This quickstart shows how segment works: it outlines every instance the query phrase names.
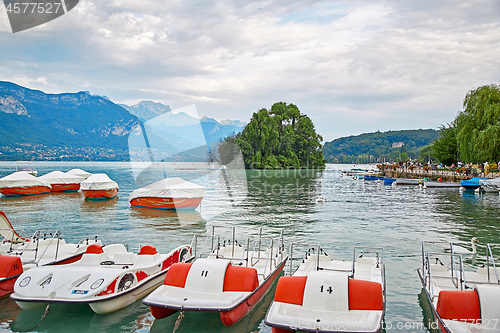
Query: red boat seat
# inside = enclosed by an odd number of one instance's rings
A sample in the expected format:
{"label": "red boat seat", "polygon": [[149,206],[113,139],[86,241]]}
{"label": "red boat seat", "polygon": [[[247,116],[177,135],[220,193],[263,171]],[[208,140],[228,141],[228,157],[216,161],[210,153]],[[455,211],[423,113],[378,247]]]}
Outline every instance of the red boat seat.
{"label": "red boat seat", "polygon": [[93,244],[89,246],[88,246],[85,252],[87,254],[99,254],[104,253],[102,246],[101,246],[97,244]]}
{"label": "red boat seat", "polygon": [[307,276],[282,276],[278,281],[275,294],[274,300],[277,302],[287,303],[291,304],[302,305],[303,301],[304,291],[307,279]]}
{"label": "red boat seat", "polygon": [[444,290],[439,293],[438,300],[437,311],[442,319],[446,319],[464,321],[475,323],[480,323],[481,319],[481,311],[478,294],[475,290],[466,290],[462,291],[458,290]]}
{"label": "red boat seat", "polygon": [[0,255],[0,278],[6,278],[10,277],[15,276],[22,273],[23,271],[22,263],[20,258],[15,256],[8,256]]}
{"label": "red boat seat", "polygon": [[167,285],[184,288],[189,270],[191,269],[192,263],[174,263],[168,270],[163,284]]}
{"label": "red boat seat", "polygon": [[146,245],[141,248],[139,253],[137,254],[140,255],[153,255],[157,254],[157,251],[155,247],[150,245]]}
{"label": "red boat seat", "polygon": [[349,309],[350,310],[370,310],[379,311],[383,310],[383,298],[382,285],[379,283],[370,281],[351,279],[351,277],[348,281]]}
{"label": "red boat seat", "polygon": [[223,291],[244,292],[250,292],[256,289],[259,285],[257,270],[254,268],[238,266],[234,266],[230,264],[227,267],[224,278],[224,284]]}

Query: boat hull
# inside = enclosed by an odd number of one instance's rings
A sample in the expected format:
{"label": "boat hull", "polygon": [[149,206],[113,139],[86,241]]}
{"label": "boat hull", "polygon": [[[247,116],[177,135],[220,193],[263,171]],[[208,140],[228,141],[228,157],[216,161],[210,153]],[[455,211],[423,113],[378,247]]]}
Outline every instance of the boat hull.
{"label": "boat hull", "polygon": [[51,188],[44,186],[35,186],[33,187],[22,187],[4,188],[0,188],[0,193],[1,193],[6,196],[28,196],[42,194],[50,193],[51,192]]}
{"label": "boat hull", "polygon": [[396,185],[418,185],[423,182],[421,179],[409,179],[399,178],[395,180]]}
{"label": "boat hull", "polygon": [[268,291],[270,287],[276,279],[283,269],[286,262],[285,259],[281,264],[269,278],[255,291],[244,301],[239,305],[235,308],[229,311],[225,312],[220,312],[221,320],[225,326],[229,326],[234,324],[240,320],[252,310],[253,308],[262,298]]}
{"label": "boat hull", "polygon": [[77,192],[80,188],[80,184],[51,184],[52,188],[52,192]]}
{"label": "boat hull", "polygon": [[132,206],[137,207],[157,209],[167,210],[180,209],[194,209],[199,206],[203,198],[204,197],[194,198],[170,198],[148,197],[141,197],[131,200],[130,202]]}
{"label": "boat hull", "polygon": [[7,296],[13,292],[14,285],[17,280],[17,278],[22,274],[18,274],[18,275],[7,278],[4,278],[0,279],[0,298]]}
{"label": "boat hull", "polygon": [[84,195],[85,199],[92,200],[104,200],[113,198],[117,196],[118,190],[119,189],[113,189],[111,190],[82,190],[82,191]]}

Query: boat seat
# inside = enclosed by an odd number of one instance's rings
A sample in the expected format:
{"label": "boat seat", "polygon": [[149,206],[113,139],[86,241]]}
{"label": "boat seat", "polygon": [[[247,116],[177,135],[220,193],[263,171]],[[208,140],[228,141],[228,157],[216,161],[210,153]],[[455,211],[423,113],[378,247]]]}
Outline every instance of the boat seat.
{"label": "boat seat", "polygon": [[116,252],[113,257],[112,257],[115,264],[119,265],[128,264],[126,265],[131,265],[135,264],[136,260],[136,256],[134,253],[126,252]]}
{"label": "boat seat", "polygon": [[348,272],[318,271],[314,271],[309,273],[304,289],[303,306],[309,309],[323,311],[349,311],[348,282]]}
{"label": "boat seat", "polygon": [[477,285],[476,288],[479,298],[481,310],[481,318],[483,323],[493,323],[497,322],[500,317],[500,308],[498,305],[498,301],[500,298],[500,287],[493,285]]}
{"label": "boat seat", "polygon": [[127,251],[126,247],[122,244],[111,244],[102,247],[104,252],[110,257],[113,257],[115,253],[120,252],[127,252]]}
{"label": "boat seat", "polygon": [[152,254],[143,254],[141,255],[137,255],[135,263],[136,266],[141,267],[146,267],[153,266],[156,262],[161,260],[161,255],[159,254],[150,255]]}
{"label": "boat seat", "polygon": [[223,288],[225,273],[230,261],[225,259],[214,259],[200,258],[193,263],[187,277],[185,287],[186,290],[197,291],[208,293],[223,293]]}
{"label": "boat seat", "polygon": [[101,262],[110,260],[109,256],[105,253],[99,253],[101,254],[93,253],[84,253],[80,261],[78,261],[79,265],[92,265],[92,266],[96,265],[100,265]]}

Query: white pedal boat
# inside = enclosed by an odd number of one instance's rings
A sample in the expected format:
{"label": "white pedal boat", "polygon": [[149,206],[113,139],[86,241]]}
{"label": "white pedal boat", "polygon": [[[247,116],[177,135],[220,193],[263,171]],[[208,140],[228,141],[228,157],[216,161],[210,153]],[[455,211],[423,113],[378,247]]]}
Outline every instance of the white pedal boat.
{"label": "white pedal boat", "polygon": [[36,231],[31,238],[23,238],[14,230],[10,222],[4,213],[0,210],[0,238],[2,239],[0,243],[0,298],[12,293],[14,285],[18,277],[25,271],[31,268],[46,265],[55,265],[66,264],[80,260],[87,247],[93,244],[102,244],[95,236],[93,239],[87,239],[74,244],[67,243],[61,238],[59,230],[51,231]]}
{"label": "white pedal boat", "polygon": [[461,254],[453,253],[444,253],[438,250],[432,251],[433,244],[445,245],[453,249],[449,242],[440,242],[424,241],[422,245],[422,267],[417,270],[424,290],[436,320],[433,324],[434,328],[438,327],[442,332],[449,333],[500,333],[500,273],[497,269],[498,264],[493,259],[491,248],[500,244],[487,244],[486,263],[475,270],[465,269]]}
{"label": "white pedal boat", "polygon": [[[283,231],[277,241],[271,239],[269,245],[265,249],[261,249],[261,244],[264,248],[264,239],[260,237],[261,232],[255,241],[252,251],[250,248],[250,239],[243,247],[234,237],[234,227],[232,239],[222,242],[212,234],[211,250],[206,253],[202,250],[196,260],[191,264],[174,264],[167,274],[164,284],[142,301],[149,306],[154,317],[158,319],[166,317],[178,311],[188,311],[219,312],[223,324],[227,326],[234,324],[247,315],[266,293],[285,266],[288,256],[283,244]],[[194,249],[198,241],[198,237],[208,237],[196,235],[194,239]]]}
{"label": "white pedal boat", "polygon": [[[267,312],[265,319],[266,325],[271,326],[273,333],[280,333],[300,331],[305,332],[380,332],[385,312],[385,267],[383,261],[383,248],[354,247],[353,261],[333,260],[318,246],[308,250],[299,266],[291,276],[284,276],[279,279],[274,299]],[[293,258],[293,243],[289,254]],[[289,266],[292,272],[292,259]]]}
{"label": "white pedal boat", "polygon": [[161,284],[170,266],[174,263],[191,259],[191,248],[187,245],[180,246],[167,254],[159,254],[153,246],[146,245],[142,247],[138,254],[128,252],[123,244],[112,244],[103,247],[96,245],[89,246],[79,261],[67,265],[38,267],[22,274],[14,286],[14,293],[10,296],[22,309],[29,309],[56,302],[61,303],[87,303],[93,311],[100,314],[113,312],[126,306],[147,295]]}

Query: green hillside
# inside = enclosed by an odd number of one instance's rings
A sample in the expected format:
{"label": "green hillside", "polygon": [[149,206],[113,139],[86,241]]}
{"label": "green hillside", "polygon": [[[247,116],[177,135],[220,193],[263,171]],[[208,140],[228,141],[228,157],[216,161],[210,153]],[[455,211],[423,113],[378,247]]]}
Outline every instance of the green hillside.
{"label": "green hillside", "polygon": [[[325,158],[329,163],[364,163],[373,162],[396,161],[403,153],[403,160],[407,153],[408,158],[415,159],[419,158],[423,149],[439,137],[441,131],[432,129],[407,130],[367,133],[355,136],[343,137],[324,144],[323,150]],[[422,156],[423,161],[427,160]]]}

